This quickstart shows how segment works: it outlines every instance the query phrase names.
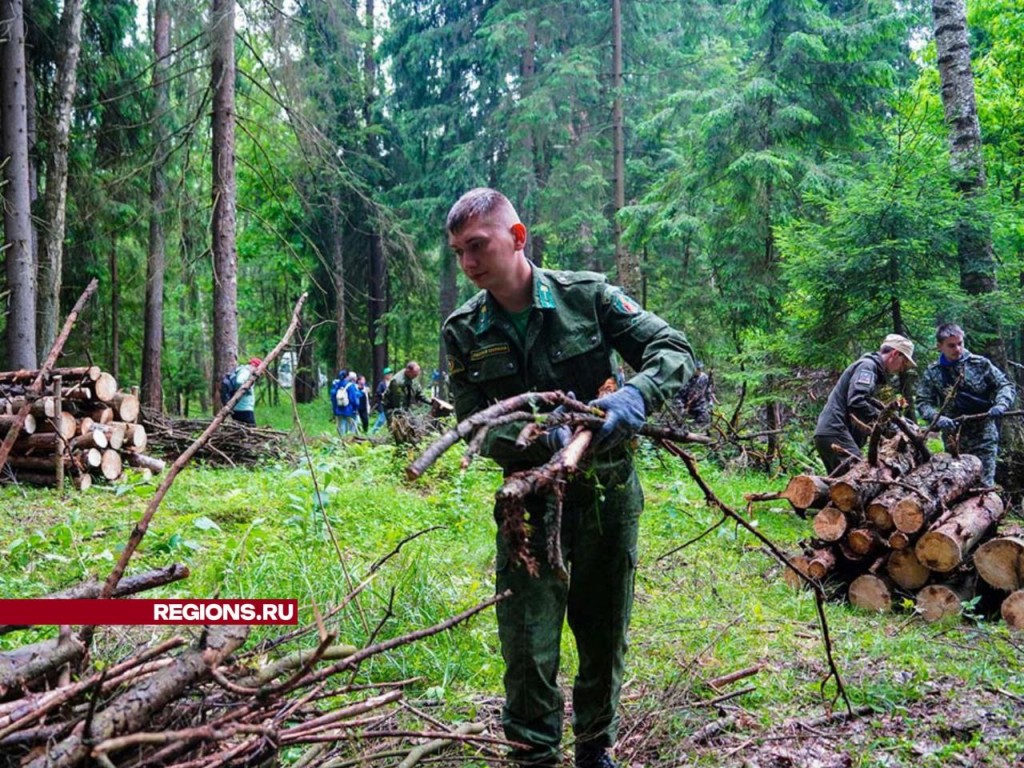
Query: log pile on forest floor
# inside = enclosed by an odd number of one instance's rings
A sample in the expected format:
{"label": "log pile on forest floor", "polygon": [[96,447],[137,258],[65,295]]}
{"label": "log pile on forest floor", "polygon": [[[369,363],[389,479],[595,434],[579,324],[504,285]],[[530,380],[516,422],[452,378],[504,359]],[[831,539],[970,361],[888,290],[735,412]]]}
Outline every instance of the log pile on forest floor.
{"label": "log pile on forest floor", "polygon": [[[230,419],[226,419],[194,456],[210,466],[252,466],[268,460],[289,459],[291,455],[287,433],[273,428],[247,425]],[[210,419],[191,419],[174,417],[143,407],[141,419],[149,438],[150,452],[173,461],[192,445],[196,439],[210,424]]]}
{"label": "log pile on forest floor", "polygon": [[[67,626],[56,637],[0,653],[0,766],[31,768],[71,768],[75,766],[250,766],[272,762],[286,751],[304,767],[364,764],[393,755],[406,758],[401,765],[412,766],[426,755],[453,744],[473,747],[478,757],[496,761],[503,739],[482,735],[485,726],[474,723],[450,728],[404,702],[404,689],[419,679],[370,680],[359,673],[362,662],[455,627],[504,598],[499,595],[433,626],[360,648],[337,642],[335,635],[324,631],[324,623],[355,598],[361,585],[316,624],[295,629],[242,650],[250,632],[247,626],[196,627],[192,638],[175,634],[132,649],[101,669],[85,664],[87,644]],[[115,595],[129,594],[186,577],[187,568],[175,566],[123,580]],[[98,584],[93,581],[51,597],[91,596]],[[306,647],[284,652],[284,646],[304,641]],[[0,625],[0,633],[19,629]]]}
{"label": "log pile on forest floor", "polygon": [[[17,426],[18,434],[11,447],[0,481],[50,486],[70,485],[81,490],[89,488],[94,480],[115,481],[122,477],[125,467],[134,467],[146,476],[163,471],[164,462],[147,453],[148,437],[146,429],[138,420],[140,408],[137,394],[120,390],[115,377],[96,366],[54,368],[43,375],[38,370],[0,371],[0,436],[5,436]],[[26,404],[29,410],[19,424],[19,413]],[[31,385],[38,379],[42,386],[34,391]]]}
{"label": "log pile on forest floor", "polygon": [[[805,575],[822,582],[831,593],[846,595],[853,606],[880,613],[911,604],[927,622],[966,612],[999,612],[1012,628],[1024,630],[1024,538],[1008,528],[1000,533],[999,524],[1007,512],[997,489],[980,486],[981,461],[973,455],[928,454],[920,441],[900,434],[892,438],[873,441],[868,460],[849,459],[833,476],[800,475],[790,478],[785,489],[777,493],[747,494],[748,502],[784,499],[802,516],[812,515],[813,537],[804,542],[803,551],[790,560]],[[795,587],[804,582],[788,568],[784,578]]]}

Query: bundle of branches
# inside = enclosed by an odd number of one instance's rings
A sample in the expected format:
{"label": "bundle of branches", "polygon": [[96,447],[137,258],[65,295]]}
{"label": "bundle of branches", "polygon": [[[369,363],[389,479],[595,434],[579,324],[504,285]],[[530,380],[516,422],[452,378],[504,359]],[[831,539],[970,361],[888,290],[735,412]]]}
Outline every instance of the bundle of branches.
{"label": "bundle of branches", "polygon": [[[567,426],[573,430],[571,439],[544,464],[509,475],[496,494],[501,520],[501,532],[509,544],[513,561],[523,565],[532,574],[536,575],[539,565],[531,552],[526,510],[526,498],[537,495],[550,495],[554,501],[554,509],[547,531],[546,552],[550,565],[559,573],[565,575],[560,536],[563,492],[565,484],[589,462],[592,434],[604,424],[604,413],[558,391],[525,393],[502,401],[464,420],[433,443],[406,469],[410,479],[418,478],[445,452],[462,440],[467,443],[462,462],[463,468],[467,468],[482,448],[489,432],[494,428],[512,424],[523,424],[515,444],[524,450],[551,430]],[[709,438],[658,424],[647,424],[638,431],[640,435],[679,442],[709,442]]]}
{"label": "bundle of branches", "polygon": [[[149,439],[144,426],[138,423],[139,403],[136,393],[121,391],[114,377],[96,365],[35,370],[0,371],[0,434],[7,435],[20,420],[19,432],[7,457],[7,470],[0,480],[34,484],[62,486],[66,480],[83,491],[96,479],[118,480],[125,465],[137,467],[147,474],[162,471],[164,463],[144,453]],[[28,408],[25,417],[18,415],[23,407]]]}
{"label": "bundle of branches", "polygon": [[[917,612],[928,621],[962,613],[964,604],[976,605],[977,610],[995,609],[1009,597],[994,593],[978,575],[987,552],[1001,562],[992,565],[994,587],[1008,591],[1020,590],[1024,567],[1013,537],[1004,537],[993,551],[988,544],[1005,512],[1003,500],[993,488],[980,487],[981,461],[973,455],[929,454],[921,433],[912,425],[891,413],[883,415],[871,436],[867,461],[853,455],[831,476],[800,475],[790,479],[785,489],[776,493],[747,495],[750,502],[785,498],[800,514],[813,513],[814,537],[807,542],[803,553],[791,559],[796,567],[811,578],[830,582],[839,593],[845,593],[853,605],[871,611],[891,611],[900,596],[912,600]],[[1020,626],[1014,608],[1024,597],[1013,597],[1004,612],[1010,625]],[[900,430],[895,437],[882,438],[882,422],[890,419]],[[795,585],[801,582],[789,571],[786,579]]]}
{"label": "bundle of branches", "polygon": [[448,425],[442,420],[425,411],[397,410],[390,415],[389,428],[392,438],[397,445],[416,445],[429,437],[444,432]]}
{"label": "bundle of branches", "polygon": [[[291,454],[287,433],[267,427],[253,427],[229,419],[224,421],[197,453],[197,457],[213,466],[251,466],[267,460],[289,458]],[[149,437],[150,450],[170,460],[175,459],[183,453],[210,424],[210,420],[175,418],[147,408],[142,408],[142,421]]]}
{"label": "bundle of branches", "polygon": [[[503,598],[499,595],[434,626],[362,648],[337,643],[321,623],[274,638],[246,654],[240,652],[248,636],[248,626],[223,626],[206,629],[191,643],[179,635],[138,649],[102,670],[86,670],[75,681],[60,670],[83,659],[85,644],[65,630],[59,637],[0,654],[0,764],[30,768],[69,768],[80,765],[157,766],[246,766],[262,764],[289,748],[306,747],[299,764],[310,767],[336,765],[351,759],[360,764],[402,753],[405,766],[412,766],[419,757],[453,742],[504,744],[500,739],[482,736],[483,726],[474,724],[451,730],[431,718],[425,727],[416,721],[417,711],[403,703],[403,688],[416,680],[372,680],[358,677],[362,661],[454,627]],[[270,659],[271,651],[320,630],[320,644]],[[354,592],[324,618],[329,617],[355,597]]]}

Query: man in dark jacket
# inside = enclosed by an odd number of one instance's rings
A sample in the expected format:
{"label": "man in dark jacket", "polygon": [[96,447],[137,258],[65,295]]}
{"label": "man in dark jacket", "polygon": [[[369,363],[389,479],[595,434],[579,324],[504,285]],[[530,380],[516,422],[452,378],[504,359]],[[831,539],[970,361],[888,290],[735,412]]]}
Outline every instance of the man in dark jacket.
{"label": "man in dark jacket", "polygon": [[[914,343],[899,334],[890,334],[884,339],[879,351],[866,354],[846,369],[830,393],[824,409],[819,416],[814,434],[814,444],[827,470],[831,472],[849,455],[859,454],[880,411],[871,401],[888,378],[916,366],[913,359]],[[838,452],[833,446],[840,446]]]}
{"label": "man in dark jacket", "polygon": [[[497,534],[496,590],[512,590],[512,596],[496,605],[500,641],[506,666],[503,723],[507,739],[526,746],[510,755],[517,766],[558,766],[564,707],[558,680],[561,632],[566,613],[579,653],[579,668],[573,689],[573,729],[576,735],[576,765],[582,768],[609,768],[614,765],[607,751],[615,742],[636,564],[638,525],[644,499],[633,464],[630,438],[659,406],[686,382],[693,370],[692,351],[685,337],[595,273],[550,271],[534,267],[524,255],[527,232],[507,197],[492,189],[475,189],[465,194],[448,213],[448,239],[463,272],[481,291],[447,318],[442,332],[449,359],[451,392],[460,422],[498,400],[530,391],[565,390],[589,401],[614,373],[613,352],[617,352],[637,372],[624,387],[591,403],[605,412],[605,424],[595,436],[590,471],[578,475],[565,487],[561,534],[570,574],[566,582],[550,565],[544,552],[552,500],[535,496],[526,501],[534,534],[529,537],[541,571],[536,578],[512,564],[506,541]],[[566,428],[522,451],[514,446],[521,424],[492,427],[480,450],[509,473],[544,464],[568,437]]]}
{"label": "man in dark jacket", "polygon": [[[969,352],[964,345],[964,332],[958,324],[946,323],[938,327],[936,335],[940,358],[926,369],[917,387],[917,404],[922,418],[942,430],[944,442],[949,449],[951,440],[958,436],[958,450],[977,456],[982,462],[983,472],[982,483],[989,486],[994,484],[999,441],[998,421],[1015,400],[1015,387],[1005,374],[987,358]],[[958,425],[957,417],[985,414],[987,418],[964,421]]]}

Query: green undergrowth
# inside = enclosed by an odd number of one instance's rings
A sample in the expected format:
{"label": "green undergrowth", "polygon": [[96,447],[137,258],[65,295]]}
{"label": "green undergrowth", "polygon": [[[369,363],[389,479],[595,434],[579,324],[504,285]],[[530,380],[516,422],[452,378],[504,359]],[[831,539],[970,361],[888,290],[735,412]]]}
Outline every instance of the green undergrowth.
{"label": "green undergrowth", "polygon": [[[358,598],[327,624],[342,641],[359,646],[436,624],[492,596],[494,527],[490,505],[501,475],[485,460],[460,473],[458,451],[451,451],[417,483],[404,481],[404,468],[414,454],[391,445],[340,441],[332,436],[332,422],[313,413],[304,422],[309,462],[269,464],[252,470],[188,467],[172,486],[131,564],[130,574],[180,561],[192,570],[189,579],[146,594],[150,597],[298,598],[303,625],[338,604],[381,558],[392,554]],[[646,495],[626,691],[626,715],[657,711],[656,730],[664,744],[678,743],[717,714],[703,703],[716,696],[705,681],[756,664],[762,671],[726,689],[754,688],[733,700],[765,728],[790,716],[823,714],[836,695],[835,681],[825,682],[828,664],[812,593],[787,589],[779,565],[752,535],[729,521],[678,552],[665,554],[712,527],[720,518],[678,461],[645,447],[639,459]],[[926,625],[907,612],[884,616],[861,615],[840,602],[826,605],[833,655],[852,703],[898,714],[934,695],[935,680],[944,680],[954,695],[985,687],[1023,696],[1022,645],[999,624],[979,618],[959,623]],[[52,490],[0,487],[0,597],[31,597],[62,589],[90,576],[106,577],[154,491],[154,482],[104,486],[58,498]],[[452,718],[475,717],[474,702],[500,695],[502,667],[491,610],[460,627],[376,657],[364,666],[360,677],[375,681],[420,678],[408,695],[449,707]],[[744,492],[776,489],[783,481],[701,463],[705,479],[724,502],[742,511]],[[779,502],[756,506],[751,520],[764,535],[791,552],[810,527]],[[51,627],[0,635],[1,649],[55,634]],[[99,646],[115,656],[136,634],[111,629]],[[566,684],[570,685],[575,652],[565,632]],[[256,628],[249,644],[281,634],[281,628]],[[286,428],[289,416],[283,408],[274,417]],[[885,748],[899,753],[899,745],[878,737]]]}

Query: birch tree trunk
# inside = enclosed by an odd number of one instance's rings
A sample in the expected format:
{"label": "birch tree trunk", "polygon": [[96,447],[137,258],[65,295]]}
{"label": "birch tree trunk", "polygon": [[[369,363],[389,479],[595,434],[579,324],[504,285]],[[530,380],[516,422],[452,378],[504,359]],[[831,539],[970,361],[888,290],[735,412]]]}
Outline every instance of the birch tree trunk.
{"label": "birch tree trunk", "polygon": [[151,117],[153,150],[150,187],[149,233],[141,379],[141,396],[143,405],[160,412],[163,408],[162,371],[163,312],[164,304],[164,274],[166,265],[164,219],[166,204],[166,183],[164,168],[167,159],[169,96],[170,15],[169,0],[155,0],[153,15],[153,46],[154,62],[151,82],[154,95],[153,113]]}
{"label": "birch tree trunk", "polygon": [[237,366],[238,349],[236,222],[235,131],[234,121],[235,95],[234,21],[235,17],[234,0],[213,0],[211,22],[213,113],[212,123],[213,207],[211,226],[213,261],[213,353],[214,367],[210,393],[216,398],[220,378]]}
{"label": "birch tree trunk", "polygon": [[0,0],[0,23],[3,37],[0,47],[0,157],[4,164],[4,184],[2,189],[4,208],[4,257],[9,295],[6,331],[7,366],[11,368],[35,369],[37,365],[36,334],[36,273],[31,246],[32,231],[30,213],[30,205],[24,17],[22,0]]}
{"label": "birch tree trunk", "polygon": [[65,0],[60,25],[54,92],[55,110],[47,131],[48,149],[44,203],[44,223],[41,234],[38,271],[39,279],[37,346],[39,355],[44,356],[55,340],[60,320],[60,291],[62,283],[62,262],[66,217],[69,139],[73,104],[77,81],[77,69],[81,48],[82,0]]}

